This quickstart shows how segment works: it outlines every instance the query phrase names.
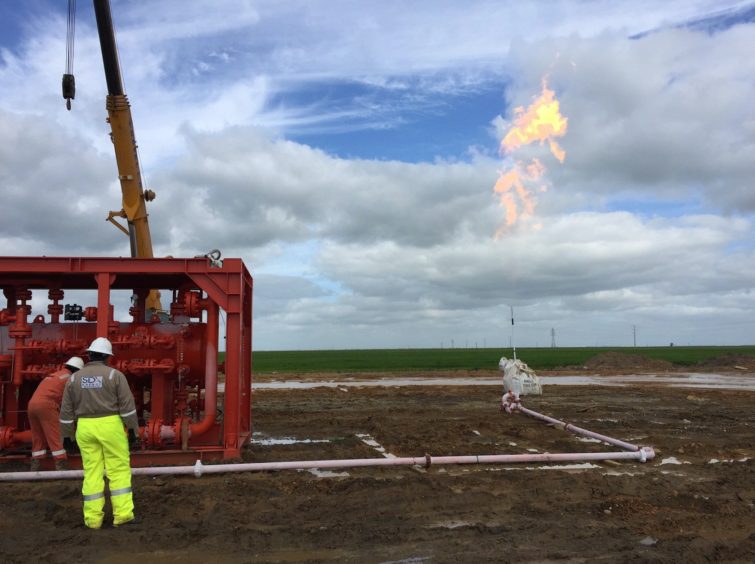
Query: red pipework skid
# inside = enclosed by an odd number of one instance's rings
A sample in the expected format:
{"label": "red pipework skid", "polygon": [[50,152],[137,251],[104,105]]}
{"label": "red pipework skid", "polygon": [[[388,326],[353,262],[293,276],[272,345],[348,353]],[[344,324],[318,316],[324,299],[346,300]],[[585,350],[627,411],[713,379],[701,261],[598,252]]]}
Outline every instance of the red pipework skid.
{"label": "red pipework skid", "polygon": [[[125,374],[136,400],[143,448],[131,457],[136,466],[238,458],[251,437],[252,279],[241,259],[226,259],[219,263],[206,258],[184,259],[155,259],[63,257],[0,257],[0,286],[6,303],[0,302],[0,462],[30,456],[30,435],[26,406],[40,380],[75,355],[85,357],[85,349],[95,337],[106,337],[112,341],[115,355],[110,364]],[[159,289],[170,313],[146,313],[145,301],[151,289]],[[75,304],[65,295],[68,290],[90,290],[94,303]],[[218,365],[221,314],[225,313],[226,355],[222,367]],[[47,313],[31,317],[31,298],[47,300]],[[125,312],[115,311],[112,292],[121,292],[121,302],[131,304]],[[219,372],[225,375],[225,389],[219,408],[217,390]]]}

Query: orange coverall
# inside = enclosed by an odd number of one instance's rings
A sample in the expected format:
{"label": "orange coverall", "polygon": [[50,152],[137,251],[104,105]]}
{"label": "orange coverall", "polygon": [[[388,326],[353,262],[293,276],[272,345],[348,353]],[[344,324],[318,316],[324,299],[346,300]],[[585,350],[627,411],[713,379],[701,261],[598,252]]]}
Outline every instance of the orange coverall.
{"label": "orange coverall", "polygon": [[67,460],[67,454],[62,445],[59,417],[60,408],[65,386],[72,372],[64,368],[51,374],[42,380],[28,404],[28,414],[32,435],[32,458],[41,458],[46,455],[48,446],[54,459],[59,460]]}

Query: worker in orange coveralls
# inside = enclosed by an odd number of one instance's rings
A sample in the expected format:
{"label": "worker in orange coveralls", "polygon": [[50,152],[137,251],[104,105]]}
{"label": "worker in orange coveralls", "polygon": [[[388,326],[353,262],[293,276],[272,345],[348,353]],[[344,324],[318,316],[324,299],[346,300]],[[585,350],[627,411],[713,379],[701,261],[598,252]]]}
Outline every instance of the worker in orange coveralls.
{"label": "worker in orange coveralls", "polygon": [[60,409],[65,386],[72,374],[84,367],[84,361],[78,357],[72,357],[65,363],[64,368],[52,373],[42,380],[28,404],[28,415],[30,423],[32,436],[32,450],[31,471],[39,471],[42,458],[46,456],[48,447],[54,460],[56,470],[68,470],[67,453],[61,441],[59,418]]}

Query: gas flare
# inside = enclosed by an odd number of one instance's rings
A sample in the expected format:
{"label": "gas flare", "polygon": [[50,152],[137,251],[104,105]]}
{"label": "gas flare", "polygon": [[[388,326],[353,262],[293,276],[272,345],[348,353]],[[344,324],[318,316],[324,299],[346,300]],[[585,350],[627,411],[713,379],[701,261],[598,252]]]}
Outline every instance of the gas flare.
{"label": "gas flare", "polygon": [[[566,154],[555,138],[564,136],[567,131],[568,121],[560,112],[560,105],[553,90],[548,89],[547,76],[542,79],[542,92],[525,111],[524,107],[515,108],[512,126],[501,141],[500,152],[503,157],[513,156],[517,150],[536,141],[543,146],[547,141],[551,154],[563,164]],[[544,181],[545,167],[536,157],[527,163],[515,159],[512,167],[501,172],[493,190],[499,197],[500,204],[506,208],[505,223],[496,234],[497,238],[520,220],[526,220],[532,216],[536,203],[533,193],[535,187],[539,187],[540,191],[547,191],[548,184]]]}

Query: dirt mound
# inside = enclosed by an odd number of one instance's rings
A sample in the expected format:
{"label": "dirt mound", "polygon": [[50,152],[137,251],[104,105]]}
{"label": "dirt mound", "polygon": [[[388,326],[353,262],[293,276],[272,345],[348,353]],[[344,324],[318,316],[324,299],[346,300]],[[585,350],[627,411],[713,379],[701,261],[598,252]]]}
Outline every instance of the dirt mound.
{"label": "dirt mound", "polygon": [[595,370],[626,370],[650,372],[661,371],[671,371],[676,369],[674,364],[665,360],[648,358],[640,355],[610,351],[601,353],[591,358],[585,362],[584,367]]}
{"label": "dirt mound", "polygon": [[755,357],[744,354],[727,354],[700,361],[694,365],[700,368],[724,370],[724,369],[733,370],[740,369],[755,370]]}

